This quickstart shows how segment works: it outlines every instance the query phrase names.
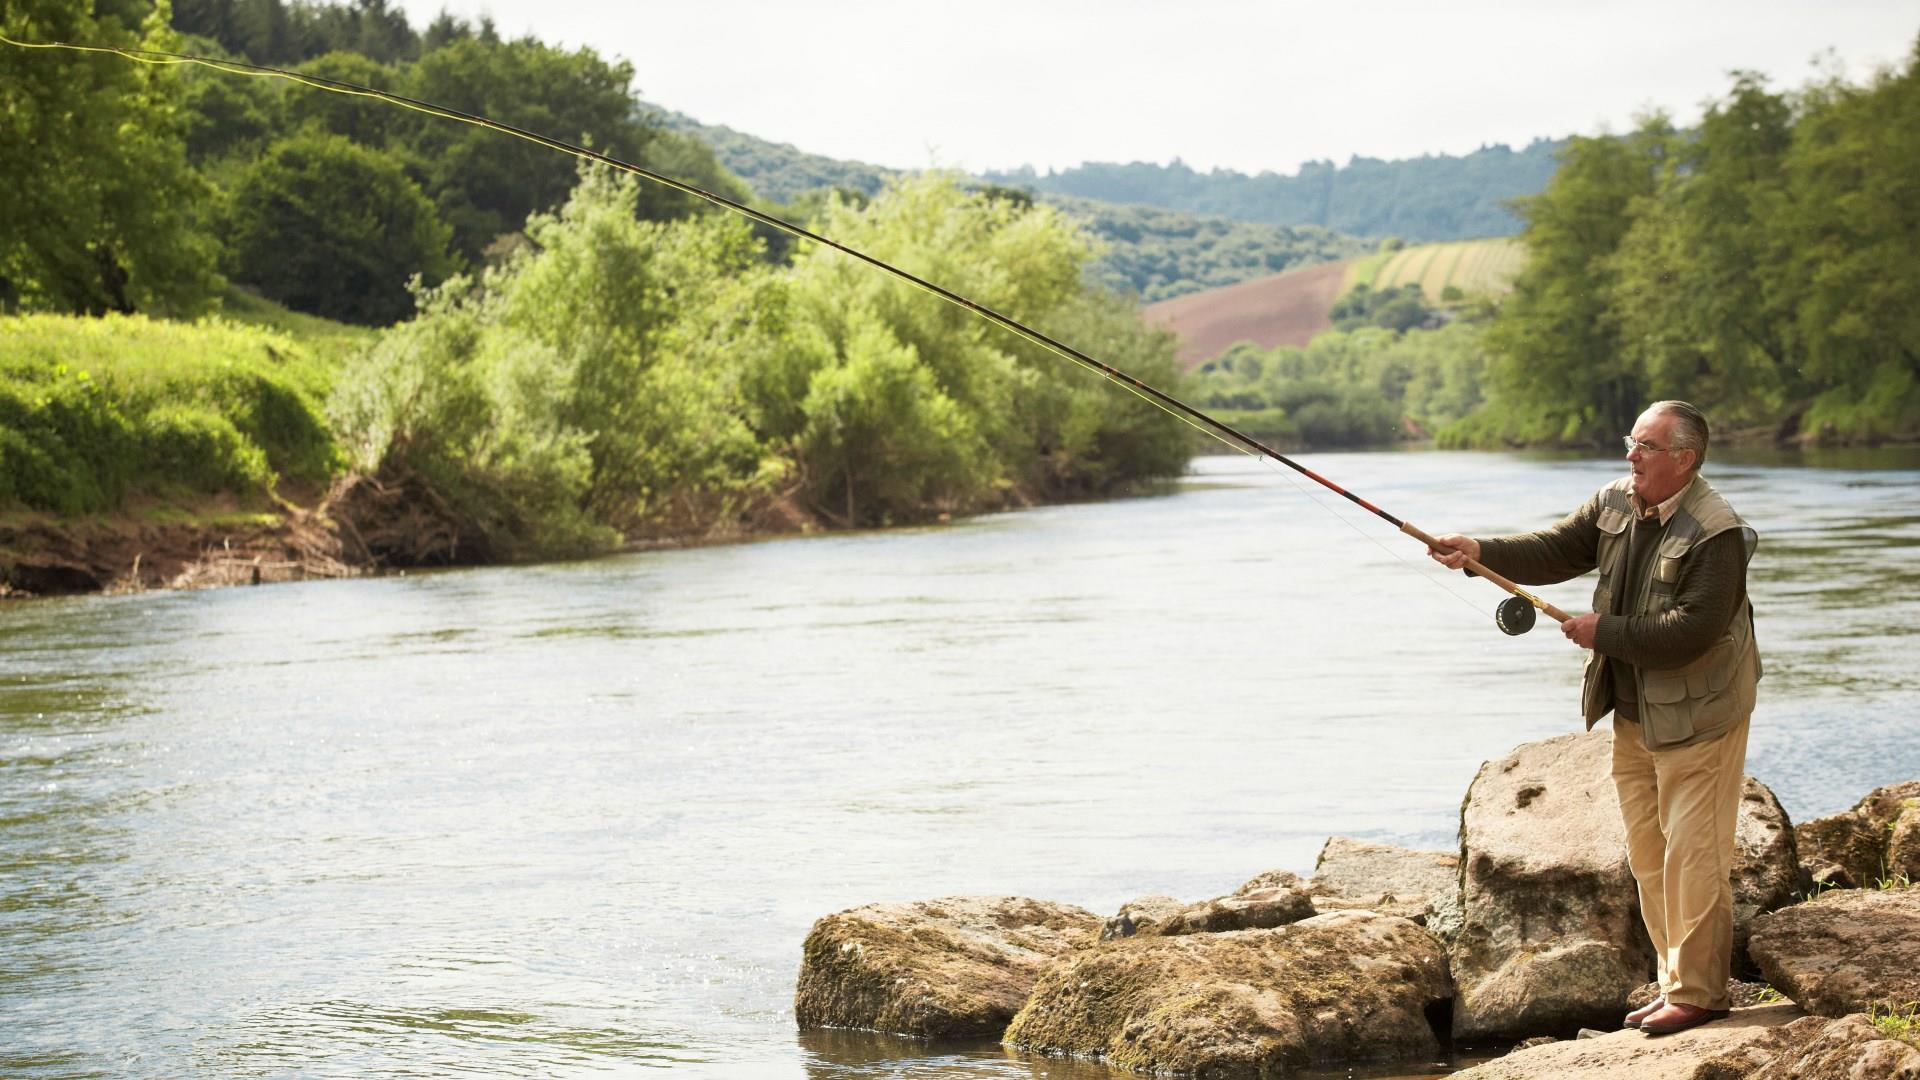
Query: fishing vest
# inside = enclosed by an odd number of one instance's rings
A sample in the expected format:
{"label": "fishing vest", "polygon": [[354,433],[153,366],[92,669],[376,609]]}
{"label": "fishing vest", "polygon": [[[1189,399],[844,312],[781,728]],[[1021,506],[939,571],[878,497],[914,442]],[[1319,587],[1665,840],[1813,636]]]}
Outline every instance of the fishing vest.
{"label": "fishing vest", "polygon": [[[1721,638],[1703,654],[1681,667],[1659,669],[1634,667],[1642,741],[1648,749],[1673,745],[1698,736],[1714,736],[1751,714],[1762,668],[1754,637],[1751,601],[1746,597]],[[1757,546],[1757,534],[1705,480],[1697,476],[1668,520],[1657,551],[1651,554],[1636,608],[1621,615],[1654,615],[1670,610],[1695,547],[1730,529],[1740,529],[1748,562]],[[1615,593],[1625,589],[1630,534],[1636,514],[1629,500],[1631,477],[1622,477],[1599,492],[1597,569],[1599,573],[1591,610],[1604,614],[1615,613]],[[1583,686],[1583,710],[1588,729],[1614,705],[1608,658],[1590,651]]]}

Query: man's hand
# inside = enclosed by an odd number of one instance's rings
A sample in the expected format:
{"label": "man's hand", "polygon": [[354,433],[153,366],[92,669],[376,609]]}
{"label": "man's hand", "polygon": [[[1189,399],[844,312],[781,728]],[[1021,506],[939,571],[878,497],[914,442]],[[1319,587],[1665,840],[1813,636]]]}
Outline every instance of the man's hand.
{"label": "man's hand", "polygon": [[1589,613],[1568,619],[1561,626],[1563,634],[1566,638],[1583,649],[1594,649],[1599,613]]}
{"label": "man's hand", "polygon": [[1479,542],[1473,538],[1457,534],[1446,534],[1434,538],[1435,544],[1428,549],[1429,556],[1451,569],[1463,569],[1468,558],[1478,561],[1481,549]]}

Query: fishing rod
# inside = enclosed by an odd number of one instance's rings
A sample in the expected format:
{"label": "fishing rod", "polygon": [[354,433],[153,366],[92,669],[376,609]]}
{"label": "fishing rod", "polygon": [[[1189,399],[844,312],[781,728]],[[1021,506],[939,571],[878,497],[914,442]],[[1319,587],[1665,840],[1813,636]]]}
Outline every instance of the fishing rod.
{"label": "fishing rod", "polygon": [[[322,90],[378,100],[439,118],[454,120],[517,137],[543,147],[605,165],[702,200],[789,235],[840,252],[970,312],[992,324],[1123,387],[1232,448],[1279,463],[1330,490],[1435,550],[1437,539],[1248,434],[1119,369],[978,302],[871,255],[721,195],[588,148],[475,114],[363,85],[251,63],[173,52],[88,43],[18,41],[0,34],[0,43],[22,48],[111,54],[142,63],[161,65],[191,64],[230,74],[275,77]],[[1508,635],[1524,634],[1535,625],[1536,609],[1563,623],[1570,615],[1472,558],[1467,558],[1465,568],[1512,594],[1496,608],[1495,623]]]}

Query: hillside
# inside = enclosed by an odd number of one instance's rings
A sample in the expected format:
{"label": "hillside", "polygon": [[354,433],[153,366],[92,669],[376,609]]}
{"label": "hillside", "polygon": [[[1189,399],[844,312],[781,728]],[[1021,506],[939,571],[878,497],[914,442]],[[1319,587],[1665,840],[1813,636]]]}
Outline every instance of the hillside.
{"label": "hillside", "polygon": [[643,117],[671,131],[691,135],[708,144],[729,171],[748,183],[759,198],[779,203],[789,203],[802,194],[823,188],[853,189],[870,196],[878,192],[895,170],[808,153],[786,143],[776,143],[720,125],[705,124],[685,114],[643,102],[637,112]]}
{"label": "hillside", "polygon": [[1176,355],[1183,370],[1191,370],[1221,354],[1238,342],[1249,341],[1267,349],[1280,345],[1304,346],[1317,334],[1332,327],[1329,311],[1343,290],[1352,261],[1311,266],[1149,305],[1143,314],[1150,324],[1170,329],[1181,339]]}
{"label": "hillside", "polygon": [[[1475,296],[1503,295],[1525,262],[1525,249],[1517,240],[1491,239],[1425,245],[1303,268],[1151,304],[1143,312],[1150,322],[1173,331],[1182,339],[1176,356],[1185,370],[1192,370],[1244,340],[1268,349],[1281,345],[1304,346],[1316,335],[1334,327],[1331,310],[1338,299],[1359,284],[1381,291],[1418,283],[1428,304],[1436,305]],[[1459,290],[1458,296],[1446,292],[1449,286]]]}
{"label": "hillside", "polygon": [[1048,193],[1135,204],[1279,225],[1312,225],[1351,235],[1433,241],[1518,234],[1521,223],[1506,206],[1510,199],[1539,193],[1554,173],[1563,141],[1541,139],[1517,151],[1501,143],[1462,156],[1438,155],[1395,161],[1354,156],[1344,167],[1325,161],[1308,163],[1292,176],[1267,172],[1251,175],[1231,170],[1198,172],[1177,159],[1168,165],[1142,163],[1088,163],[1058,172],[1038,173],[1029,168],[985,175],[988,181]]}
{"label": "hillside", "polygon": [[1429,303],[1442,303],[1454,298],[1445,293],[1449,287],[1459,290],[1460,298],[1478,295],[1502,295],[1511,290],[1512,281],[1526,263],[1526,247],[1516,239],[1491,238],[1423,245],[1382,253],[1351,263],[1345,286],[1365,284],[1377,291],[1418,283]]}
{"label": "hillside", "polygon": [[[1373,249],[1371,244],[1317,227],[1260,223],[1139,205],[1122,205],[1078,196],[1035,192],[1037,198],[1084,221],[1105,249],[1092,275],[1112,290],[1135,293],[1148,303],[1237,283],[1296,267],[1357,256]],[[822,188],[848,189],[872,196],[896,173],[878,166],[837,160],[694,119],[668,109],[646,106],[641,111],[655,123],[706,142],[729,171],[747,182],[761,199],[784,204]]]}

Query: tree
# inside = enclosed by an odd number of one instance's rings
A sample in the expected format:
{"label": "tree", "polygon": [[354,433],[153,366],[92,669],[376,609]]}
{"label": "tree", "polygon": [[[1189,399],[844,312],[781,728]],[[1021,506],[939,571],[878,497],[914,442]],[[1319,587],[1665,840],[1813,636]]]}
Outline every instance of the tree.
{"label": "tree", "polygon": [[372,325],[394,322],[412,310],[406,282],[416,273],[431,285],[456,267],[448,253],[449,229],[438,219],[431,204],[394,158],[335,135],[308,133],[278,142],[242,176],[233,193],[230,227],[233,275],[291,308],[340,320]]}
{"label": "tree", "polygon": [[[0,306],[91,313],[143,310],[188,314],[205,309],[220,289],[215,240],[196,229],[195,213],[207,200],[207,188],[188,168],[177,84],[170,69],[129,63],[119,57],[63,51],[9,48],[0,53],[0,144],[9,148],[0,162]],[[95,6],[75,0],[16,0],[0,9],[0,26],[10,39],[29,41],[94,41],[153,49],[172,49],[177,40],[166,24],[167,9],[132,0]]]}
{"label": "tree", "polygon": [[1609,317],[1618,269],[1610,259],[1633,223],[1632,211],[1652,194],[1672,149],[1673,131],[1664,116],[1653,115],[1628,137],[1573,138],[1565,147],[1558,172],[1540,195],[1521,201],[1529,259],[1485,339],[1496,361],[1490,371],[1503,435],[1524,440],[1595,445],[1626,430],[1645,403],[1646,378],[1621,348],[1617,321]]}

